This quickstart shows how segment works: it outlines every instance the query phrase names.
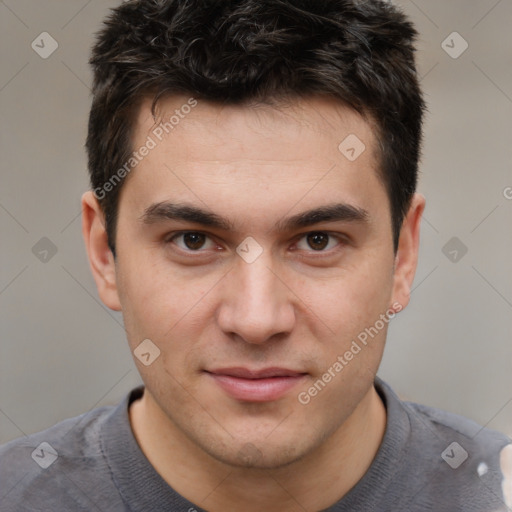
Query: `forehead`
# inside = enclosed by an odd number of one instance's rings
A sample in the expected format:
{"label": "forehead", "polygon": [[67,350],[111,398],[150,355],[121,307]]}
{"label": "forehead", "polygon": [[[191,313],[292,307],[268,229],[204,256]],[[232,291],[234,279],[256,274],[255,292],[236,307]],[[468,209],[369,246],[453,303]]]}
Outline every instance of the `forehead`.
{"label": "forehead", "polygon": [[[371,119],[364,119],[356,112],[333,98],[317,96],[292,99],[275,104],[245,103],[238,105],[224,105],[202,100],[196,100],[188,96],[174,96],[161,100],[157,105],[156,118],[151,113],[151,99],[147,98],[140,105],[136,119],[134,133],[136,145],[149,135],[158,143],[165,139],[165,143],[181,145],[184,138],[195,138],[195,154],[208,161],[209,157],[232,159],[239,156],[236,151],[243,148],[245,156],[254,160],[290,160],[307,159],[312,156],[311,150],[316,148],[315,157],[322,153],[328,158],[337,150],[342,136],[353,135],[363,142],[367,150],[366,156],[375,156],[375,143],[374,124]],[[264,152],[259,145],[261,141],[265,143]],[[315,142],[307,143],[313,134]],[[280,144],[275,144],[277,136]],[[179,150],[175,155],[181,157]]]}
{"label": "forehead", "polygon": [[278,105],[221,105],[205,101],[194,100],[187,96],[175,96],[159,102],[155,118],[151,113],[151,99],[145,100],[139,109],[132,142],[136,152],[147,146],[151,147],[129,175],[122,193],[130,202],[131,208],[140,212],[157,202],[183,199],[188,203],[203,204],[220,213],[238,208],[239,212],[252,207],[262,210],[291,209],[295,201],[306,207],[342,201],[369,211],[371,203],[386,201],[384,186],[380,183],[376,153],[376,139],[372,122],[364,119],[360,115],[333,99],[325,98],[310,98]]}

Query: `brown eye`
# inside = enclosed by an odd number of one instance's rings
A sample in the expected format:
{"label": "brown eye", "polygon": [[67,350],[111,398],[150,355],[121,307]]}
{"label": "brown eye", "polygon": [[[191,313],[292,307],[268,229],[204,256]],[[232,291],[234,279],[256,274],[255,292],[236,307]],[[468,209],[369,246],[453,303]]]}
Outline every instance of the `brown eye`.
{"label": "brown eye", "polygon": [[328,245],[329,239],[329,234],[318,232],[314,232],[316,233],[311,233],[307,235],[307,241],[309,246],[314,250],[323,250]]}
{"label": "brown eye", "polygon": [[212,241],[210,241],[208,236],[202,233],[198,232],[181,232],[172,237],[170,241],[174,243],[184,251],[195,251],[197,252],[202,249],[208,249],[208,243],[212,246],[214,245]]}
{"label": "brown eye", "polygon": [[331,251],[343,245],[342,239],[338,236],[323,232],[312,232],[308,233],[305,233],[296,245],[299,250],[309,252],[314,252],[331,253]]}
{"label": "brown eye", "polygon": [[187,233],[183,235],[183,240],[188,249],[195,250],[200,249],[203,245],[206,237],[202,234],[198,233]]}

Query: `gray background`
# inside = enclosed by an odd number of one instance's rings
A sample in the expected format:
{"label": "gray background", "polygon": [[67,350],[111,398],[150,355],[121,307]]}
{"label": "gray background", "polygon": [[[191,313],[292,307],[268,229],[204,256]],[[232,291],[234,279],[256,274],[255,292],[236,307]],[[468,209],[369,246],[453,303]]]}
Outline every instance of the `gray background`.
{"label": "gray background", "polygon": [[[0,0],[1,31],[1,148],[0,227],[2,246],[0,273],[0,442],[45,428],[58,421],[103,404],[113,404],[140,381],[125,340],[122,319],[100,303],[88,265],[80,231],[80,195],[88,186],[84,149],[91,77],[87,62],[93,35],[109,8],[117,2],[93,0]],[[423,225],[420,260],[411,305],[393,321],[380,374],[402,397],[450,410],[512,435],[512,199],[511,151],[512,115],[512,47],[511,40],[512,0],[400,0],[401,4],[420,30],[419,67],[429,108],[426,124],[420,190],[428,199]],[[30,46],[42,32],[47,32],[59,43],[56,51],[44,60]],[[470,45],[462,55],[453,59],[442,47],[443,40],[452,54],[461,50],[461,41],[449,35],[456,30]],[[53,256],[52,247],[43,237],[50,239],[57,251]]]}

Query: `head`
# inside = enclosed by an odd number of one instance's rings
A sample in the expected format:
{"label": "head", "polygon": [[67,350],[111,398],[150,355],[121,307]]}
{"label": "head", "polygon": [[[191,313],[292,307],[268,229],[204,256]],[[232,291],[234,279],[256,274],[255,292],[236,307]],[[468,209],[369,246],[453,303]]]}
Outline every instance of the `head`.
{"label": "head", "polygon": [[[348,419],[366,395],[380,363],[389,319],[406,305],[416,265],[419,225],[424,202],[415,194],[424,106],[413,60],[415,29],[395,7],[380,0],[246,0],[217,2],[144,0],[127,2],[115,9],[100,33],[92,55],[94,82],[87,146],[93,194],[84,195],[84,231],[91,264],[101,298],[111,308],[123,311],[128,340],[133,351],[146,339],[157,357],[147,366],[136,358],[147,392],[164,416],[194,443],[215,458],[230,463],[276,467],[305,456]],[[291,389],[270,399],[234,395],[214,376],[225,368],[266,369],[278,367],[299,375]],[[248,443],[259,454],[258,461],[244,456]]]}

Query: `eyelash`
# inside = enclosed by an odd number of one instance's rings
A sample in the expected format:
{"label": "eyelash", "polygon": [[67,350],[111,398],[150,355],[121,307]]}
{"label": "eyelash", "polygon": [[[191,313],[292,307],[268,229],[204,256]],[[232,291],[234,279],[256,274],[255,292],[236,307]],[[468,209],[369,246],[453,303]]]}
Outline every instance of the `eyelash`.
{"label": "eyelash", "polygon": [[[301,240],[313,234],[321,234],[329,236],[328,245],[333,238],[338,242],[335,248],[327,250],[320,250],[316,251],[311,248],[308,252],[317,256],[313,256],[317,258],[327,255],[331,256],[334,253],[340,250],[340,246],[346,245],[347,241],[343,236],[324,231],[310,231],[302,234],[296,239],[295,245]],[[204,235],[208,240],[213,241],[213,240],[208,234],[201,231],[192,231],[180,231],[172,233],[166,238],[165,243],[168,244],[174,243],[174,240],[179,237],[188,234],[197,234]],[[185,249],[178,246],[178,249],[188,255],[195,254],[193,253],[200,254],[208,251],[202,248],[197,250]]]}

